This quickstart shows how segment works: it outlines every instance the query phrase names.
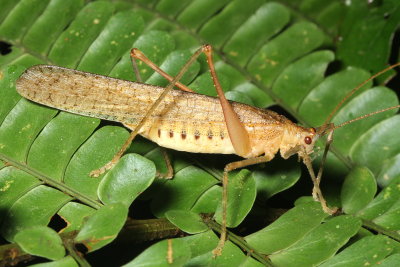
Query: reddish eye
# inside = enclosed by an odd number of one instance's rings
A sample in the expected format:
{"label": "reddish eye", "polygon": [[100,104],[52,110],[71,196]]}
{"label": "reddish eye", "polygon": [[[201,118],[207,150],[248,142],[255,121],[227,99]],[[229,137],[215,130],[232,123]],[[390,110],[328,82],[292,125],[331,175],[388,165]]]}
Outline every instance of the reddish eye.
{"label": "reddish eye", "polygon": [[312,138],[308,136],[306,138],[305,136],[304,142],[309,145],[310,144],[312,143]]}

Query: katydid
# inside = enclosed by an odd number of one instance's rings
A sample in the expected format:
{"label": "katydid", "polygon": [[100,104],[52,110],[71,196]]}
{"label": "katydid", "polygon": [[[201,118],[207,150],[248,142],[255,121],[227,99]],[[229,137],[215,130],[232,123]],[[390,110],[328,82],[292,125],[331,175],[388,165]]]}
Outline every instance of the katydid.
{"label": "katydid", "polygon": [[[73,113],[122,123],[132,131],[130,137],[112,160],[103,167],[91,173],[92,176],[97,176],[114,166],[138,133],[164,147],[186,152],[203,153],[236,154],[246,159],[226,164],[222,180],[222,228],[220,241],[213,254],[220,255],[226,238],[227,197],[228,172],[239,168],[272,160],[279,150],[281,156],[286,159],[297,153],[307,167],[313,182],[313,196],[316,201],[320,201],[323,209],[327,213],[332,214],[336,213],[336,208],[329,208],[319,187],[322,169],[315,175],[309,155],[313,152],[315,142],[320,136],[328,134],[328,145],[332,139],[333,130],[341,126],[335,127],[329,120],[347,98],[338,105],[324,125],[318,128],[308,128],[297,125],[285,117],[274,112],[227,100],[219,83],[212,59],[212,50],[210,45],[205,45],[198,49],[175,77],[171,77],[160,69],[137,49],[132,49],[131,53],[132,61],[141,60],[170,81],[166,88],[135,82],[131,82],[55,66],[41,65],[34,66],[26,70],[17,81],[17,90],[23,96],[35,102]],[[205,53],[213,82],[219,98],[196,94],[178,81],[201,53]],[[182,90],[171,90],[175,86]],[[378,112],[400,107],[396,106]],[[328,150],[325,149],[324,159]],[[359,89],[360,85],[353,92]],[[394,68],[397,64],[389,68]]]}

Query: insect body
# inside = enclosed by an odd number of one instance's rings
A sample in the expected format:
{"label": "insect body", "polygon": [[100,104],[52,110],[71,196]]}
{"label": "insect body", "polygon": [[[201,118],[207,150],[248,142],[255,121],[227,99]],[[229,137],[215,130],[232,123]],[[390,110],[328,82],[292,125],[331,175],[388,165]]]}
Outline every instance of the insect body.
{"label": "insect body", "polygon": [[[132,58],[140,59],[170,81],[169,85],[165,88],[134,82],[125,81],[94,74],[59,67],[42,65],[34,66],[25,71],[17,82],[17,90],[22,96],[39,103],[73,113],[120,122],[132,130],[131,136],[111,162],[91,173],[96,176],[113,166],[129,145],[137,133],[165,147],[188,152],[207,153],[236,154],[246,159],[225,165],[223,176],[222,226],[220,242],[214,253],[220,255],[226,236],[227,196],[228,172],[246,166],[269,161],[280,151],[281,156],[285,159],[297,153],[307,167],[314,184],[313,195],[314,199],[320,201],[325,212],[332,214],[337,210],[328,208],[319,187],[322,168],[316,176],[313,170],[310,157],[316,140],[322,135],[328,134],[328,141],[332,140],[332,134],[334,129],[370,115],[364,116],[338,126],[329,123],[330,117],[325,124],[317,129],[298,126],[283,116],[271,111],[259,109],[243,104],[227,101],[217,78],[212,60],[211,48],[208,44],[197,50],[174,79],[162,71],[136,49],[131,50]],[[171,90],[173,86],[189,91],[179,80],[190,65],[203,51],[206,55],[212,78],[219,98],[210,97],[180,90]],[[358,87],[350,93],[355,93]],[[344,103],[345,98],[338,106]],[[326,158],[327,148],[324,154]]]}
{"label": "insect body", "polygon": [[[120,122],[132,130],[136,128],[150,106],[160,95],[165,88],[135,82],[131,82],[54,66],[38,65],[30,68],[21,76],[17,83],[17,91],[27,99],[55,108],[82,115]],[[164,147],[186,152],[205,153],[235,154],[224,118],[221,106],[217,98],[179,90],[172,90],[148,119],[138,133]],[[313,128],[306,128],[296,125],[285,117],[269,110],[260,109],[240,103],[232,102],[233,108],[248,132],[251,150],[247,155],[242,155],[246,158],[252,158],[265,154],[273,157],[279,150],[281,155],[285,159],[300,151],[300,147],[305,147],[307,153],[311,153],[317,136]]]}

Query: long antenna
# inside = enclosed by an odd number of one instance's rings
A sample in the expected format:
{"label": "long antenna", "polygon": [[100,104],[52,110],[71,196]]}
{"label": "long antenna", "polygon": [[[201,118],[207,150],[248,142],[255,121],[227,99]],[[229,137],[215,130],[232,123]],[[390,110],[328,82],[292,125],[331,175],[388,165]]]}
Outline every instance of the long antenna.
{"label": "long antenna", "polygon": [[397,106],[394,106],[377,111],[367,114],[361,116],[350,120],[343,123],[339,125],[333,127],[333,131],[334,130],[338,128],[342,127],[346,125],[362,119],[375,115],[379,113],[385,112],[389,110],[400,108],[400,105],[395,105]]}
{"label": "long antenna", "polygon": [[[323,125],[327,125],[331,120],[334,115],[343,104],[357,91],[370,81],[384,73],[398,66],[400,66],[400,62],[390,66],[383,70],[375,74],[360,84],[349,92],[341,101],[329,115]],[[377,113],[371,113],[371,115],[375,114]],[[369,116],[365,115],[363,116],[367,117]],[[382,110],[382,112],[385,111],[387,110]],[[365,117],[361,117],[359,119],[363,118]],[[391,108],[387,109],[388,110]],[[337,128],[339,127],[334,127]]]}
{"label": "long antenna", "polygon": [[[390,110],[400,108],[400,105],[398,105],[370,113],[353,119],[343,123],[337,126],[330,122],[333,116],[344,103],[358,90],[367,83],[378,76],[400,65],[400,62],[399,62],[377,73],[350,91],[341,101],[330,114],[327,118],[324,124],[316,129],[317,133],[322,136],[322,135],[329,134],[327,140],[320,168],[319,169],[317,177],[316,178],[314,173],[311,173],[310,168],[312,169],[312,165],[311,167],[307,165],[306,161],[304,161],[308,168],[311,176],[314,183],[314,188],[313,192],[315,192],[315,188],[319,186],[323,170],[324,165],[327,157],[327,153],[331,144],[333,140],[333,131],[336,129],[359,120]],[[321,201],[323,208],[329,210],[326,205],[327,204]],[[321,193],[320,192],[315,193]]]}

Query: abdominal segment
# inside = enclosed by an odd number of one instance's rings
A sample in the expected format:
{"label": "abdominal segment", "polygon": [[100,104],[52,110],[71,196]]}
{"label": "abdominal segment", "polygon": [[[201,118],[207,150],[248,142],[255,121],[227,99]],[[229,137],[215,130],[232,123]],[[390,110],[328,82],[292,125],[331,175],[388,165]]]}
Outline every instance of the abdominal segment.
{"label": "abdominal segment", "polygon": [[[198,122],[172,123],[168,123],[164,121],[158,121],[154,123],[146,123],[146,124],[139,133],[144,137],[156,143],[160,146],[176,150],[197,153],[235,154],[235,152],[225,127],[219,127],[218,123],[213,125],[206,123],[207,126]],[[129,128],[133,130],[135,125],[125,125]]]}

